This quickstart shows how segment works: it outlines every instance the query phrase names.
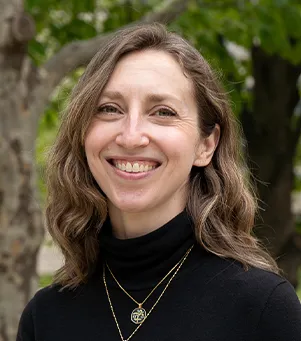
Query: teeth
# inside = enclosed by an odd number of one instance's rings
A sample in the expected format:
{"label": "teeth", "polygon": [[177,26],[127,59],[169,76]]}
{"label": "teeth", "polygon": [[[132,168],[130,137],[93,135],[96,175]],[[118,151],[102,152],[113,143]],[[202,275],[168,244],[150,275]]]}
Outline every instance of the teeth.
{"label": "teeth", "polygon": [[114,162],[115,167],[123,171],[125,171],[131,173],[131,172],[135,173],[142,172],[146,172],[151,170],[155,168],[155,166],[139,164],[140,163],[136,162],[133,164],[129,163],[131,162],[123,163]]}
{"label": "teeth", "polygon": [[132,172],[132,165],[128,162],[127,161],[126,168],[126,172]]}
{"label": "teeth", "polygon": [[132,172],[136,172],[135,173],[140,171],[140,168],[138,163],[134,163],[132,167]]}

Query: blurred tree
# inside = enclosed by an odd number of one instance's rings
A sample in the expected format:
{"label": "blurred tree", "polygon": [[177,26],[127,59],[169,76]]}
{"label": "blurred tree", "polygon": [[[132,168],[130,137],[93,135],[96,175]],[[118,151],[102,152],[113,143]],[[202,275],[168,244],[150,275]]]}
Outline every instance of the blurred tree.
{"label": "blurred tree", "polygon": [[226,79],[226,84],[234,103],[234,109],[242,123],[247,142],[247,147],[250,157],[249,164],[255,178],[259,180],[258,185],[262,219],[258,219],[256,232],[266,246],[277,259],[280,266],[292,284],[297,285],[297,270],[301,261],[301,235],[296,231],[291,199],[291,194],[294,187],[294,171],[301,127],[300,75],[301,71],[301,2],[297,0],[263,0],[251,1],[237,0],[207,1],[195,0],[188,10],[171,26],[195,42],[205,56],[211,60],[212,64],[223,72]]}
{"label": "blurred tree", "polygon": [[[102,1],[101,5],[95,0],[76,1],[70,0],[63,1],[55,0],[28,0],[24,9],[23,0],[0,0],[0,111],[1,115],[0,130],[0,341],[15,341],[17,323],[25,304],[37,289],[36,256],[43,238],[43,222],[36,183],[35,150],[39,119],[44,113],[54,91],[66,75],[87,64],[110,33],[100,34],[134,21],[147,23],[155,21],[170,22],[186,9],[187,1],[179,0],[162,2],[157,6],[158,1],[143,2],[139,1]],[[56,118],[54,103],[46,112],[45,121],[55,124]]]}

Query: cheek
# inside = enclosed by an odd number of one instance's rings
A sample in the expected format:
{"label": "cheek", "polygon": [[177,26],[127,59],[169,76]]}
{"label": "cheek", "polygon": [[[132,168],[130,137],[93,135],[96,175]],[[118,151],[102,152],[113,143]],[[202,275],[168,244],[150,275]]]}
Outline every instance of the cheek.
{"label": "cheek", "polygon": [[162,148],[165,152],[168,157],[181,162],[181,160],[189,160],[194,158],[196,149],[197,140],[197,136],[193,131],[189,134],[183,134],[183,132],[173,132],[172,134],[166,133],[161,137],[160,142]]}
{"label": "cheek", "polygon": [[108,142],[109,140],[108,131],[98,126],[93,126],[88,132],[85,139],[85,145],[84,143],[85,150],[87,157],[96,156],[101,152]]}
{"label": "cheek", "polygon": [[89,165],[89,167],[92,161],[96,151],[95,148],[95,144],[93,140],[90,137],[85,140],[85,151],[86,157]]}
{"label": "cheek", "polygon": [[190,146],[183,146],[183,144],[179,144],[179,145],[169,149],[168,152],[166,149],[167,164],[167,168],[169,176],[173,178],[173,177],[180,178],[187,177],[191,170],[195,160],[195,156],[194,149]]}
{"label": "cheek", "polygon": [[85,137],[84,146],[86,154],[87,156],[93,148],[93,147],[96,135],[95,128],[95,124],[92,122],[87,131]]}

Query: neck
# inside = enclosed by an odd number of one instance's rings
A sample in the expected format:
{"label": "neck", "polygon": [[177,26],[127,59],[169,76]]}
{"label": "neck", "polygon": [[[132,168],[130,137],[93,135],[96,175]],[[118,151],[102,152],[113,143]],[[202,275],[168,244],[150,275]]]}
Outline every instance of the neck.
{"label": "neck", "polygon": [[174,202],[173,205],[168,205],[157,207],[147,211],[141,212],[128,212],[122,211],[112,205],[108,204],[108,210],[112,227],[112,231],[114,236],[119,239],[126,239],[139,237],[149,233],[157,229],[165,224],[176,216],[180,213],[185,209],[185,203],[179,203],[176,206]]}
{"label": "neck", "polygon": [[[98,237],[100,248],[100,255],[98,265],[95,273],[97,277],[103,270],[104,261],[108,264],[113,273],[127,290],[139,290],[142,288],[152,288],[175,266],[188,250],[195,242],[194,225],[188,213],[184,210],[163,225],[149,233],[136,238],[122,239],[118,238],[114,235],[111,220],[107,218],[100,231]],[[109,284],[117,285],[112,277],[108,276]]]}

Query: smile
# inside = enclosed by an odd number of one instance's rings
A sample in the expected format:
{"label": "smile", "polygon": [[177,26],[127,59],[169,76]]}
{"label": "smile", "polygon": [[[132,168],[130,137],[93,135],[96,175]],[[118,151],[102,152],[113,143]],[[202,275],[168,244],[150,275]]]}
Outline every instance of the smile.
{"label": "smile", "polygon": [[111,159],[109,162],[116,168],[124,172],[129,173],[145,173],[150,171],[156,168],[160,165],[158,162],[150,161],[132,161]]}

